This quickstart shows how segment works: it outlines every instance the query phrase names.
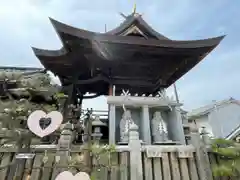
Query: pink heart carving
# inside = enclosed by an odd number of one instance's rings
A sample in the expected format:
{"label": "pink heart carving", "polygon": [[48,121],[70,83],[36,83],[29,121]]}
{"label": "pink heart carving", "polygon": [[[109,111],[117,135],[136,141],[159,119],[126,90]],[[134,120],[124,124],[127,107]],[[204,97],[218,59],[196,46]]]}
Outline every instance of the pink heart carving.
{"label": "pink heart carving", "polygon": [[[31,131],[35,134],[40,137],[43,137],[48,135],[52,133],[57,129],[59,128],[63,120],[63,117],[61,113],[57,111],[53,111],[47,114],[43,111],[39,110],[37,110],[30,114],[29,118],[28,116],[27,124],[30,131]],[[51,118],[51,122],[49,126],[44,129],[43,129],[40,127],[39,122],[41,118]]]}
{"label": "pink heart carving", "polygon": [[84,172],[80,172],[76,174],[75,173],[75,177],[71,172],[67,171],[63,171],[65,172],[62,172],[57,176],[55,180],[90,180],[90,178],[88,174]]}

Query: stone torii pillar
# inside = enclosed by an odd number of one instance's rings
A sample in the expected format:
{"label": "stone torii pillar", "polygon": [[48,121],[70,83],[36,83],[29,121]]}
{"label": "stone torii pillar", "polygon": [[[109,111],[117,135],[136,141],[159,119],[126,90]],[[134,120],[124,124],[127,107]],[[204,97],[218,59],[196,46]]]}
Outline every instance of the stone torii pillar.
{"label": "stone torii pillar", "polygon": [[143,133],[142,136],[143,142],[149,145],[151,144],[151,132],[150,121],[149,110],[149,106],[147,105],[143,105],[142,108],[142,128],[141,128]]}
{"label": "stone torii pillar", "polygon": [[[115,144],[116,142],[115,132],[116,130],[116,108],[114,104],[109,104],[109,131],[109,144]],[[115,85],[114,87],[111,83],[109,86],[109,96],[115,96]]]}
{"label": "stone torii pillar", "polygon": [[116,128],[116,108],[114,104],[110,104],[109,107],[109,144],[115,144],[116,142],[115,134]]}

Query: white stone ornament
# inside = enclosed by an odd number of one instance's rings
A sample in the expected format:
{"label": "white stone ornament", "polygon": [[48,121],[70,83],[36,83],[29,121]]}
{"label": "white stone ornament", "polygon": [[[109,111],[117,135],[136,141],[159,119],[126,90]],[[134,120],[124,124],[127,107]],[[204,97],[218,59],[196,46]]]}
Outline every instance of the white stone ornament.
{"label": "white stone ornament", "polygon": [[[43,111],[41,110],[37,110],[33,112],[32,112],[28,118],[27,123],[29,130],[41,138],[48,135],[52,133],[59,128],[63,120],[63,117],[61,113],[57,111],[53,111],[47,114]],[[46,120],[47,124],[45,122],[45,124],[43,127],[41,123],[42,120]]]}
{"label": "white stone ornament", "polygon": [[69,171],[66,171],[62,172],[57,176],[55,180],[90,180],[90,178],[88,174],[84,172],[80,172],[74,175],[70,172]]}
{"label": "white stone ornament", "polygon": [[122,95],[125,96],[130,96],[131,94],[130,95],[129,90],[126,90],[122,89]]}

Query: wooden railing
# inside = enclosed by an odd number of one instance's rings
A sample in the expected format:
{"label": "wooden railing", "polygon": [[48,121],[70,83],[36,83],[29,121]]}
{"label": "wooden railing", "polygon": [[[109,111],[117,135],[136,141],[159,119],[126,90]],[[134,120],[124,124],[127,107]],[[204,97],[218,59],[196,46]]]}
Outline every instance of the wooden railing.
{"label": "wooden railing", "polygon": [[[188,146],[187,151],[190,152],[186,154],[186,147],[178,146],[170,146],[163,148],[158,148],[157,152],[161,151],[161,154],[155,155],[159,157],[151,157],[150,152],[146,152],[148,148],[155,149],[156,147],[149,146],[142,149],[140,154],[142,158],[133,160],[131,157],[133,155],[128,147],[121,146],[117,148],[117,152],[112,155],[114,159],[111,166],[110,175],[110,180],[127,180],[135,178],[139,180],[201,180],[199,168],[197,162],[196,153],[192,146]],[[62,164],[55,159],[57,149],[49,149],[47,162],[44,162],[44,151],[41,149],[36,149],[35,156],[33,159],[27,159],[23,166],[17,167],[15,176],[20,180],[28,180],[27,177],[31,177],[31,180],[52,180],[62,171],[71,169],[72,173],[76,173],[78,168],[81,168],[77,165],[72,165]],[[15,152],[5,152],[1,155],[0,172],[0,179],[3,180],[7,179],[10,169],[14,167],[10,164],[14,162]],[[96,179],[102,180],[106,180],[108,175],[108,168],[106,167],[94,168],[93,173]],[[80,153],[76,151],[77,147],[72,150],[71,157]],[[140,160],[142,164],[137,164],[138,160]],[[138,169],[139,166],[142,169]],[[140,173],[141,177],[138,176]],[[212,178],[208,178],[207,180]]]}
{"label": "wooden railing", "polygon": [[[120,146],[116,146],[116,152],[112,154],[112,164],[111,168],[103,166],[99,167],[96,166],[93,159],[93,169],[92,174],[94,174],[96,180],[177,180],[213,180],[209,158],[208,152],[206,147],[202,141],[198,132],[191,132],[191,145],[173,145],[169,146],[163,145],[144,145],[139,138],[138,130],[136,126],[133,125],[130,129],[129,136],[129,141],[128,145]],[[70,153],[70,157],[77,156],[83,151],[83,146],[77,145],[73,145],[69,146],[69,142],[62,142],[68,138],[60,137],[58,145],[46,145],[32,146],[29,151],[35,153],[34,158],[25,161],[15,166],[14,165],[16,161],[15,156],[19,151],[19,149],[14,147],[2,147],[0,150],[1,155],[0,170],[0,180],[8,180],[9,172],[15,171],[14,176],[17,180],[55,180],[55,177],[61,172],[65,170],[69,170],[75,173],[80,170],[84,170],[84,168],[78,164],[69,164],[66,154]],[[67,129],[69,133],[64,132],[61,136],[71,136],[71,130]],[[47,155],[46,152],[46,146],[47,148]]]}

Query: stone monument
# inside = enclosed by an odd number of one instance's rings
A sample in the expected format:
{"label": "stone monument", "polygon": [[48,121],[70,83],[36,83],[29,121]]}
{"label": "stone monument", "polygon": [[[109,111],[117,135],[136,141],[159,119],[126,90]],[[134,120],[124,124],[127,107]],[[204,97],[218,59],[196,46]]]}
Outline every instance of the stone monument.
{"label": "stone monument", "polygon": [[123,144],[127,144],[129,139],[129,130],[130,126],[133,122],[132,118],[131,117],[131,112],[129,110],[125,110],[127,111],[124,111],[122,118],[120,121],[120,142],[118,143]]}
{"label": "stone monument", "polygon": [[161,113],[162,112],[158,111],[154,113],[154,116],[152,120],[151,121],[151,125],[152,135],[153,143],[156,144],[164,142],[169,140],[168,135],[167,125],[163,118],[162,117]]}

